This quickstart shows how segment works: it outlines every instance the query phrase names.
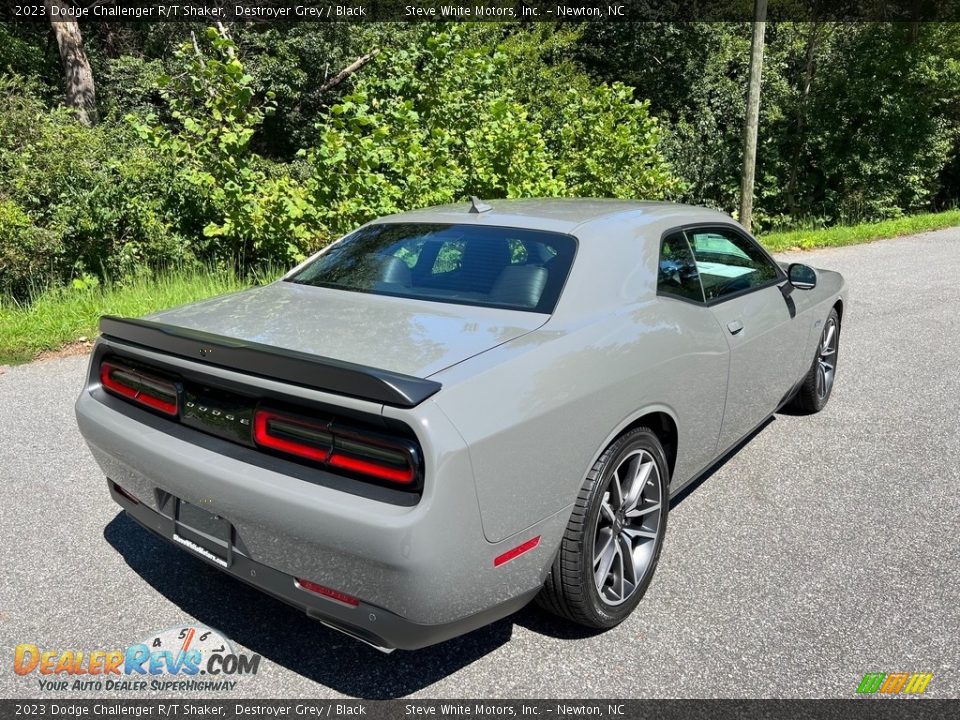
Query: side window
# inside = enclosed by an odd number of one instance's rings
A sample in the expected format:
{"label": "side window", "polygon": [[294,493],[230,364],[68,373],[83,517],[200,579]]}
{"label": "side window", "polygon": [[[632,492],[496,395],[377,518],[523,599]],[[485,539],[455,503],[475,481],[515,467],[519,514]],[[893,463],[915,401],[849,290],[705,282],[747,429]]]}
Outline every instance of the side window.
{"label": "side window", "polygon": [[722,228],[688,230],[687,235],[694,254],[696,265],[707,301],[718,299],[735,293],[769,284],[781,277],[777,267],[751,240],[733,231]]}
{"label": "side window", "polygon": [[696,301],[703,302],[704,298],[700,282],[698,269],[683,233],[676,233],[667,236],[663,239],[660,250],[657,289],[658,293]]}

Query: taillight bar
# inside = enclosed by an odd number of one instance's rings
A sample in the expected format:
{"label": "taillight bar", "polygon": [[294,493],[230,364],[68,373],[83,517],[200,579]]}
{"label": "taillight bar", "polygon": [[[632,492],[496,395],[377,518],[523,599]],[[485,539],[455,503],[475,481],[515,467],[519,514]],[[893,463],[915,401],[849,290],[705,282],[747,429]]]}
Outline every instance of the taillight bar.
{"label": "taillight bar", "polygon": [[[230,440],[322,467],[332,472],[413,491],[420,490],[423,470],[418,444],[402,431],[381,433],[360,423],[343,422],[338,415],[320,420],[293,410],[281,411],[265,407],[257,408],[255,398],[228,399],[219,407],[220,397],[209,389],[198,391],[186,380],[144,367],[133,361],[129,363],[112,355],[99,364],[100,385],[105,392],[206,432],[219,434],[202,423],[222,418],[235,422],[236,407],[241,407],[243,418],[231,426]],[[209,410],[205,416],[195,414]],[[212,403],[211,409],[202,406]]]}
{"label": "taillight bar", "polygon": [[322,427],[291,419],[285,416],[266,410],[257,410],[254,417],[254,436],[257,443],[262,446],[325,464],[329,457],[333,442],[333,436]]}
{"label": "taillight bar", "polygon": [[331,466],[357,473],[372,476],[384,480],[401,484],[410,484],[414,479],[415,475],[412,468],[396,469],[336,452],[328,460]]}
{"label": "taillight bar", "polygon": [[170,416],[178,416],[178,395],[176,386],[171,382],[126,366],[105,360],[100,367],[100,379],[102,387],[106,390],[136,403]]}
{"label": "taillight bar", "polygon": [[335,424],[321,425],[266,409],[258,409],[254,416],[254,440],[260,446],[374,479],[402,485],[411,485],[418,477],[418,466],[415,453],[411,448],[376,436],[339,428]]}

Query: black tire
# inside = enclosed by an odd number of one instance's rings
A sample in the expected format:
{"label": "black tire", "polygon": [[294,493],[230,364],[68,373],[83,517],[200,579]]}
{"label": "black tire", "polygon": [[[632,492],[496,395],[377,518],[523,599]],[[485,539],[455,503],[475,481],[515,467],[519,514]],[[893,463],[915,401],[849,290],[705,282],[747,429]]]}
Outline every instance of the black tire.
{"label": "black tire", "polygon": [[[832,393],[836,373],[841,327],[838,313],[834,307],[828,316],[823,328],[811,366],[803,382],[793,398],[792,406],[799,411],[812,414],[820,411],[825,407]],[[823,363],[829,364],[832,368],[828,379],[826,378]],[[829,346],[825,345],[828,340],[827,336],[833,327],[833,335]],[[825,388],[821,383],[826,383]]]}
{"label": "black tire", "polygon": [[[579,493],[558,553],[537,600],[538,604],[548,611],[579,624],[596,629],[611,628],[623,621],[637,606],[650,584],[661,552],[669,508],[668,467],[663,449],[657,437],[650,429],[640,427],[627,432],[611,444],[590,470]],[[594,557],[599,523],[609,524],[607,518],[614,496],[609,496],[615,471],[634,456],[639,464],[645,464],[650,457],[656,465],[656,478],[649,477],[643,484],[640,503],[647,502],[644,518],[653,514],[653,502],[644,497],[656,490],[660,508],[656,523],[655,538],[640,543],[653,542],[652,548],[644,545],[645,569],[636,583],[628,583],[634,587],[629,597],[614,605],[602,595],[595,578]],[[610,536],[614,545],[620,542],[617,527],[610,523]],[[600,519],[601,507],[607,502],[604,519]],[[625,522],[636,524],[638,517]],[[621,566],[621,574],[626,573],[628,568]],[[624,557],[621,549],[619,557]]]}

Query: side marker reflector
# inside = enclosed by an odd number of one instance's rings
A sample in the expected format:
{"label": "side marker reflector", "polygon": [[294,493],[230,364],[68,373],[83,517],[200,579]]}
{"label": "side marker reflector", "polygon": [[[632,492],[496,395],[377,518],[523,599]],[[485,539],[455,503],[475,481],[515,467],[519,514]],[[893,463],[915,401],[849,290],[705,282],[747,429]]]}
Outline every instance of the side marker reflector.
{"label": "side marker reflector", "polygon": [[114,482],[113,485],[114,488],[118,494],[135,504],[139,504],[139,500],[130,493],[123,488],[118,484]]}
{"label": "side marker reflector", "polygon": [[351,607],[357,607],[359,604],[359,599],[331,588],[300,578],[295,578],[295,585],[301,589],[330,599]]}
{"label": "side marker reflector", "polygon": [[536,536],[516,547],[496,557],[493,562],[494,567],[498,567],[535,548],[539,545],[540,540],[540,536]]}

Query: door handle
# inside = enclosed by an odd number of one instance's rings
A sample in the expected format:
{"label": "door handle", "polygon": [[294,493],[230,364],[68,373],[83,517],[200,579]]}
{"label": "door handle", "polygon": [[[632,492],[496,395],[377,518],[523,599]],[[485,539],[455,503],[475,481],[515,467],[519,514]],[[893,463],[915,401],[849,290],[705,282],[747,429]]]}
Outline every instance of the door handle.
{"label": "door handle", "polygon": [[735,335],[739,333],[743,330],[743,324],[738,320],[733,320],[726,325],[728,329],[731,334]]}

